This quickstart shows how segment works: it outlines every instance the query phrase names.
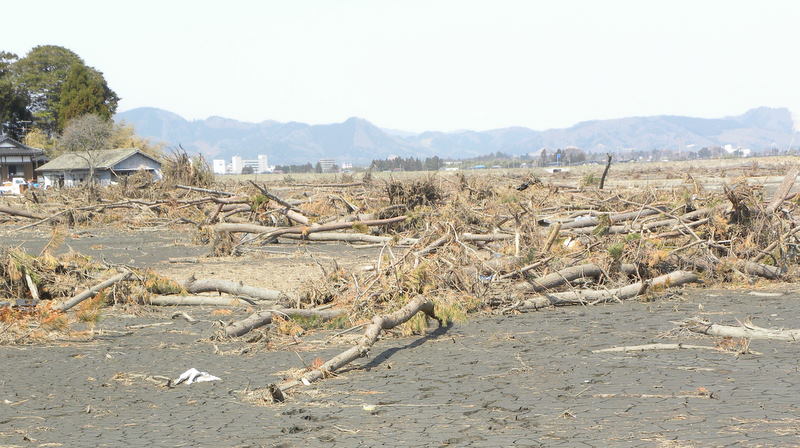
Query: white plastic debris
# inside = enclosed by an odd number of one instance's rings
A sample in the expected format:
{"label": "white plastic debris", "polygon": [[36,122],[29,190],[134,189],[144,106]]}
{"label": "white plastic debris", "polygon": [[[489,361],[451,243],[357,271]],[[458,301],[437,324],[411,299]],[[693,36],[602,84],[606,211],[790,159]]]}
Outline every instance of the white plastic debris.
{"label": "white plastic debris", "polygon": [[202,372],[194,368],[192,368],[180,375],[180,377],[173,383],[176,385],[186,382],[186,384],[191,384],[197,382],[205,382],[221,380],[221,378],[212,375],[206,372]]}

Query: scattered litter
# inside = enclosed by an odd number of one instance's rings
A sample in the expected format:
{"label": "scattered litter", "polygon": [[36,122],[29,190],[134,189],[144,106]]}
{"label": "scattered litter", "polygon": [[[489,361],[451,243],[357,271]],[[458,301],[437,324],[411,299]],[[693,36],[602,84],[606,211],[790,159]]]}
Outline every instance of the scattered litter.
{"label": "scattered litter", "polygon": [[205,382],[221,380],[221,378],[212,375],[206,372],[201,372],[194,368],[192,368],[180,375],[180,377],[172,384],[176,386],[184,382],[187,384],[191,384],[195,382]]}

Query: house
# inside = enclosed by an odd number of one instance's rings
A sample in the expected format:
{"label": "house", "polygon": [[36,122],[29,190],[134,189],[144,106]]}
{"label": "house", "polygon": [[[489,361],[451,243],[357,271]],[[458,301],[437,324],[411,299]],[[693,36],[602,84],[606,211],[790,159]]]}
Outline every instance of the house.
{"label": "house", "polygon": [[155,180],[161,179],[161,162],[135,148],[102,150],[87,152],[69,152],[57,157],[35,170],[44,177],[44,187],[61,186],[76,186],[88,180],[90,172],[90,166],[94,168],[94,177],[100,185],[109,185],[117,182],[122,178],[141,170],[149,171]]}
{"label": "house", "polygon": [[16,177],[22,177],[26,180],[34,179],[35,174],[35,170],[38,166],[46,161],[44,150],[27,146],[5,135],[0,135],[0,182],[8,181]]}

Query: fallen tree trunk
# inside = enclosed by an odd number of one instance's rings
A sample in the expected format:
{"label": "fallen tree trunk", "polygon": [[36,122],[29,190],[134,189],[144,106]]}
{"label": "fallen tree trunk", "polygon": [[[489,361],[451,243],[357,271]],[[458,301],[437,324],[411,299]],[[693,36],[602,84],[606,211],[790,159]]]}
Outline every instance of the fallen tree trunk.
{"label": "fallen tree trunk", "polygon": [[407,218],[403,215],[398,217],[383,219],[363,221],[357,221],[345,223],[335,223],[313,226],[297,226],[282,228],[269,227],[251,224],[232,224],[228,223],[218,224],[213,227],[214,232],[245,233],[266,234],[267,239],[274,238],[289,234],[306,235],[314,233],[355,228],[362,225],[369,226],[387,225],[403,221]]}
{"label": "fallen tree trunk", "polygon": [[331,188],[342,188],[360,186],[364,185],[363,182],[355,182],[353,183],[326,184],[305,184],[301,183],[291,184],[288,186],[295,187],[308,187]]}
{"label": "fallen tree trunk", "polygon": [[[638,211],[615,214],[607,214],[608,218],[611,223],[614,223],[626,221],[654,215],[661,213],[660,211],[651,209],[643,209]],[[562,223],[561,229],[570,229],[596,226],[601,223],[601,218],[598,216],[594,216],[587,218],[581,218],[571,221]]]}
{"label": "fallen tree trunk", "polygon": [[486,234],[480,234],[464,233],[458,237],[460,240],[470,242],[486,242],[499,241],[513,239],[515,235],[498,233]]}
{"label": "fallen tree trunk", "polygon": [[422,249],[416,252],[415,255],[421,257],[436,251],[440,247],[447,243],[449,239],[448,235],[445,235],[438,238],[432,242]]}
{"label": "fallen tree trunk", "polygon": [[694,318],[689,320],[682,325],[693,332],[709,335],[723,337],[776,340],[791,342],[800,341],[800,329],[791,329],[787,330],[779,329],[773,329],[758,327],[747,322],[738,327],[715,324],[708,321]]}
{"label": "fallen tree trunk", "polygon": [[42,220],[49,219],[38,215],[24,210],[12,208],[13,207],[0,206],[0,213],[4,213],[9,215],[23,217],[31,219]]}
{"label": "fallen tree trunk", "polygon": [[555,288],[567,284],[572,281],[581,278],[598,278],[603,275],[603,272],[597,265],[589,263],[581,265],[569,267],[535,279],[528,280],[529,285],[522,285],[523,289],[539,292]]}
{"label": "fallen tree trunk", "polygon": [[[668,226],[681,226],[677,229],[683,229],[684,227],[692,227],[703,224],[708,220],[698,219],[709,215],[719,208],[705,208],[684,214],[677,219],[673,218],[652,221],[638,225],[611,225],[604,232],[614,234],[622,234],[636,232],[652,231],[655,229]],[[579,234],[590,234],[595,232],[595,228],[591,227],[577,227],[579,228],[567,229],[570,233]],[[646,209],[652,212],[658,213],[651,209]]]}
{"label": "fallen tree trunk", "polygon": [[159,295],[144,299],[142,303],[146,305],[163,306],[239,306],[250,305],[251,303],[245,300],[237,298],[205,296],[171,296]]}
{"label": "fallen tree trunk", "polygon": [[[381,236],[356,233],[323,232],[311,233],[307,235],[287,234],[281,235],[280,238],[286,238],[296,240],[323,241],[356,242],[371,243],[389,243],[395,239],[389,236]],[[402,238],[398,240],[398,245],[408,245],[417,243],[417,238]]]}
{"label": "fallen tree trunk", "polygon": [[255,233],[253,234],[269,233],[278,229],[275,227],[270,227],[253,224],[235,223],[221,223],[213,226],[212,228],[214,232],[222,233],[226,232],[231,233]]}
{"label": "fallen tree trunk", "polygon": [[279,212],[291,220],[306,226],[310,225],[310,220],[302,214],[294,210],[290,209],[280,209]]}
{"label": "fallen tree trunk", "polygon": [[301,384],[309,384],[335,372],[356,359],[366,356],[371,348],[378,339],[382,331],[394,328],[409,320],[420,311],[430,317],[437,320],[441,327],[442,321],[434,315],[434,303],[423,296],[417,296],[400,309],[387,315],[381,316],[375,316],[358,343],[349,349],[332,358],[317,368],[305,374],[299,379],[286,381],[278,385],[271,385],[270,390],[275,401],[284,401],[284,392]]}
{"label": "fallen tree trunk", "polygon": [[596,350],[592,350],[592,353],[617,353],[640,352],[654,350],[669,350],[692,349],[702,349],[718,351],[720,350],[716,347],[712,346],[705,346],[676,343],[656,343],[652,344],[649,344],[633,346],[622,346]]}
{"label": "fallen tree trunk", "polygon": [[260,311],[253,314],[244,319],[231,323],[225,327],[224,332],[226,337],[237,337],[245,334],[254,329],[270,324],[274,314],[278,314],[286,316],[298,316],[308,318],[315,317],[324,320],[330,320],[341,316],[346,312],[343,310],[321,310],[305,309],[277,308],[269,310]]}
{"label": "fallen tree trunk", "polygon": [[750,261],[742,261],[736,264],[737,268],[747,274],[775,280],[780,277],[782,273],[781,269],[779,267],[767,265]]}
{"label": "fallen tree trunk", "polygon": [[116,275],[98,284],[93,286],[59,305],[55,306],[53,309],[60,311],[66,311],[85,300],[95,296],[97,294],[102,290],[124,280],[128,279],[131,275],[130,270]]}
{"label": "fallen tree trunk", "polygon": [[800,173],[800,166],[794,166],[789,169],[782,182],[774,194],[773,199],[767,207],[765,211],[768,215],[774,213],[781,205],[788,195],[795,183],[797,178]]}
{"label": "fallen tree trunk", "polygon": [[201,192],[210,194],[214,194],[226,196],[235,196],[235,193],[228,192],[215,190],[183,185],[176,185],[175,188],[182,189],[192,191]]}
{"label": "fallen tree trunk", "polygon": [[288,298],[283,292],[244,285],[243,283],[224,280],[210,279],[197,279],[192,276],[184,282],[184,289],[190,293],[215,292],[238,296],[246,296],[257,300],[270,301],[278,301]]}
{"label": "fallen tree trunk", "polygon": [[268,239],[287,234],[297,234],[306,235],[312,233],[356,228],[359,226],[374,226],[387,225],[404,221],[407,217],[404,215],[392,218],[353,222],[354,223],[337,223],[321,225],[312,227],[306,226],[297,226],[285,228],[281,228],[273,231],[266,235]]}
{"label": "fallen tree trunk", "polygon": [[521,310],[535,310],[546,307],[555,306],[575,305],[579,304],[590,305],[615,300],[625,300],[645,293],[649,288],[658,287],[671,287],[699,281],[697,275],[691,272],[683,271],[674,271],[674,272],[656,277],[647,281],[637,282],[623,287],[606,290],[577,290],[543,295],[522,301],[511,309]]}

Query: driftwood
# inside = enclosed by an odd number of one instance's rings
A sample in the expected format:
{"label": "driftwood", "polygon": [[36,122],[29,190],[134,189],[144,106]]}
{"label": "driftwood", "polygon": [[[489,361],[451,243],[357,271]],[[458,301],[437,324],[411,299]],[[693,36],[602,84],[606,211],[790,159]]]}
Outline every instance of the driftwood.
{"label": "driftwood", "polygon": [[655,344],[650,344],[631,346],[622,346],[596,350],[593,350],[592,353],[617,353],[640,352],[654,350],[669,350],[692,349],[701,349],[719,351],[718,347],[685,344],[679,343],[653,343]]}
{"label": "driftwood", "polygon": [[543,248],[543,252],[546,253],[550,252],[553,244],[558,236],[559,232],[561,228],[562,224],[561,222],[557,222],[552,229],[548,236]]}
{"label": "driftwood", "polygon": [[693,318],[683,324],[684,327],[693,332],[714,336],[738,338],[775,340],[793,342],[800,340],[800,329],[772,329],[759,327],[747,322],[741,324],[741,326],[730,326],[715,324],[705,320]]}
{"label": "driftwood", "polygon": [[287,234],[297,234],[306,235],[312,233],[339,230],[356,228],[359,226],[376,226],[387,225],[404,221],[407,217],[404,215],[392,218],[353,222],[354,223],[337,223],[314,226],[297,226],[285,228],[280,228],[267,234],[267,238],[272,238]]}
{"label": "driftwood", "polygon": [[343,315],[345,310],[323,310],[303,309],[281,308],[276,308],[270,310],[260,311],[253,314],[244,319],[237,321],[231,323],[224,328],[224,333],[226,337],[237,337],[245,334],[254,329],[270,324],[274,314],[279,314],[285,316],[290,316],[294,315],[308,318],[315,317],[324,320],[330,320]]}
{"label": "driftwood", "polygon": [[13,207],[0,206],[0,213],[4,213],[9,215],[23,217],[31,219],[42,220],[49,219],[38,215],[24,210],[12,208]]}
{"label": "driftwood", "polygon": [[514,239],[514,235],[510,234],[495,233],[489,234],[480,234],[464,233],[458,237],[461,241],[476,242],[487,242],[507,240]]}
{"label": "driftwood", "polygon": [[55,306],[54,309],[60,311],[66,311],[85,300],[95,296],[97,294],[102,290],[117,283],[128,279],[131,275],[130,270],[116,275],[98,284],[93,286],[59,305]]}
{"label": "driftwood", "polygon": [[146,305],[165,306],[242,306],[252,304],[249,301],[237,298],[206,296],[198,296],[160,295],[144,299],[142,303]]}
{"label": "driftwood", "polygon": [[[298,240],[321,241],[356,242],[369,243],[380,243],[385,244],[393,241],[396,238],[388,236],[381,236],[358,233],[326,232],[319,232],[305,235],[291,234],[284,234],[279,237]],[[415,238],[402,238],[396,241],[398,245],[408,245],[415,244],[418,240]]]}
{"label": "driftwood", "polygon": [[422,257],[430,253],[434,252],[440,247],[444,245],[449,241],[449,236],[445,235],[438,238],[432,242],[422,249],[416,252],[415,255],[419,257]]}
{"label": "driftwood", "polygon": [[746,274],[753,275],[769,279],[778,279],[782,274],[781,269],[775,266],[771,266],[750,261],[742,261],[736,264],[737,268]]}
{"label": "driftwood", "polygon": [[376,226],[392,224],[405,220],[407,216],[400,216],[392,218],[364,221],[360,221],[349,223],[336,223],[313,226],[297,226],[282,228],[269,227],[251,224],[234,224],[226,223],[214,225],[213,228],[214,232],[226,232],[233,233],[240,232],[245,233],[266,234],[266,238],[269,239],[289,234],[306,235],[313,233],[356,228],[361,225],[370,226]]}
{"label": "driftwood", "polygon": [[541,295],[523,301],[510,308],[518,310],[534,310],[551,306],[559,306],[583,304],[588,305],[612,301],[629,299],[645,293],[649,288],[678,286],[688,283],[695,282],[699,280],[696,274],[685,271],[674,271],[674,272],[656,277],[647,281],[642,281],[618,288],[603,290],[586,289]]}
{"label": "driftwood", "polygon": [[382,316],[375,316],[358,343],[349,349],[332,358],[317,368],[305,374],[299,379],[286,381],[278,385],[269,386],[275,401],[283,401],[285,391],[302,384],[308,384],[321,379],[335,372],[356,359],[366,356],[371,348],[378,339],[382,331],[394,328],[409,320],[420,311],[430,317],[437,320],[441,327],[442,321],[434,315],[434,303],[423,296],[417,296],[400,309],[392,313]]}
{"label": "driftwood", "polygon": [[221,223],[213,226],[212,228],[214,232],[225,233],[223,232],[234,233],[252,233],[256,234],[273,232],[278,229],[275,227],[268,227],[255,224],[233,223]]}
{"label": "driftwood", "polygon": [[537,292],[545,291],[551,289],[567,284],[572,281],[581,278],[598,278],[603,275],[603,271],[596,265],[590,263],[566,268],[550,274],[534,279],[529,280],[530,285],[522,285],[523,288]]}
{"label": "driftwood", "polygon": [[562,223],[561,228],[563,230],[573,229],[587,227],[592,227],[601,224],[601,216],[607,217],[610,223],[616,223],[655,215],[661,213],[661,211],[652,209],[644,209],[638,211],[614,214],[605,214],[582,218],[567,222]]}
{"label": "driftwood", "polygon": [[781,205],[788,195],[795,183],[797,178],[800,173],[800,166],[795,165],[790,168],[774,195],[772,200],[765,210],[768,214],[774,213]]}
{"label": "driftwood", "polygon": [[253,299],[273,302],[288,298],[284,293],[280,291],[261,288],[244,285],[243,283],[224,280],[210,279],[197,279],[192,276],[184,282],[183,286],[186,291],[193,294],[205,292],[217,292],[237,296],[245,296]]}
{"label": "driftwood", "polygon": [[227,196],[235,196],[235,193],[228,192],[216,190],[202,188],[191,186],[180,185],[176,185],[175,188],[182,189],[192,191],[218,195]]}
{"label": "driftwood", "polygon": [[[716,211],[721,209],[719,206],[712,208],[705,208],[690,212],[676,218],[672,218],[642,223],[635,225],[630,224],[624,225],[611,225],[603,231],[610,234],[621,234],[637,232],[653,231],[656,229],[669,226],[680,226],[680,230],[686,227],[694,227],[705,223],[709,220],[698,219],[709,215]],[[581,234],[590,234],[595,232],[595,227],[600,224],[598,218],[587,218],[583,221],[591,223],[589,226],[579,226],[576,228],[567,229],[570,233]],[[645,209],[641,213],[647,212],[652,215],[666,212],[650,209]],[[612,219],[611,222],[619,222]],[[566,230],[562,226],[562,231]],[[681,235],[684,233],[679,233],[676,235]]]}

